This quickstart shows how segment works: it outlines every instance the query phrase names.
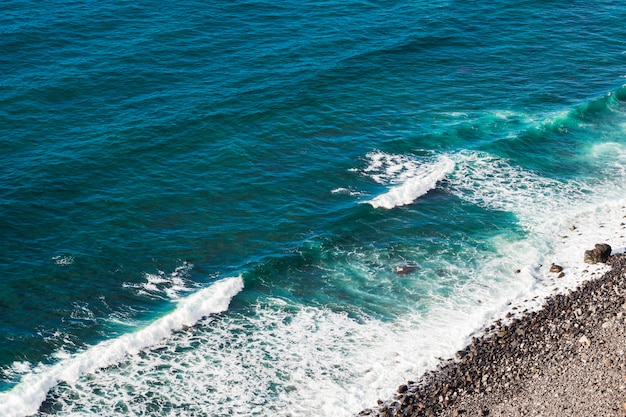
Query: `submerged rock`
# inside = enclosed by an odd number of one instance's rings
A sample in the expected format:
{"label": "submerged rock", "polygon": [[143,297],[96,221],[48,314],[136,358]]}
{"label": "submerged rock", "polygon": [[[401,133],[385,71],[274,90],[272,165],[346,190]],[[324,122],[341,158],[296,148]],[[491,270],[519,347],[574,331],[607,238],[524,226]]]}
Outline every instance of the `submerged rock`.
{"label": "submerged rock", "polygon": [[404,266],[400,266],[396,267],[396,274],[401,275],[406,275],[416,271],[417,270],[417,266],[409,265],[402,265]]}

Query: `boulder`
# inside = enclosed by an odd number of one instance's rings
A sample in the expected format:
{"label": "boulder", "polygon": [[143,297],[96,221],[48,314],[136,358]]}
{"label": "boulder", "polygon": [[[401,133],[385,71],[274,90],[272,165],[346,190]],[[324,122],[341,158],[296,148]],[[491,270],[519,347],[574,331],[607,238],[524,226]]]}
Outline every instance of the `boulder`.
{"label": "boulder", "polygon": [[396,274],[401,275],[406,275],[414,272],[417,270],[417,266],[409,265],[405,265],[401,266],[397,266],[396,269]]}
{"label": "boulder", "polygon": [[595,244],[595,248],[591,250],[586,250],[584,254],[584,262],[591,264],[601,263],[605,263],[608,259],[611,253],[611,246],[607,244]]}

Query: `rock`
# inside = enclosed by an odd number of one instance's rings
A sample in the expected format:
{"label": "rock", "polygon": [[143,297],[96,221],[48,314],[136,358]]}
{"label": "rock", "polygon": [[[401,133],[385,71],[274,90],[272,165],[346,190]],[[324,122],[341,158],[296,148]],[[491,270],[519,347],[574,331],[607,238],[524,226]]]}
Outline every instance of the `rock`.
{"label": "rock", "polygon": [[611,249],[610,245],[606,244],[596,244],[594,249],[590,250],[586,250],[584,254],[584,262],[591,264],[601,263],[605,263],[608,259],[611,253]]}
{"label": "rock", "polygon": [[400,266],[396,267],[396,274],[401,275],[406,275],[411,273],[417,270],[417,268],[416,266],[408,265],[402,265],[404,266]]}
{"label": "rock", "polygon": [[553,263],[550,268],[550,272],[553,273],[559,273],[563,271],[563,270],[562,266],[558,265],[557,265]]}
{"label": "rock", "polygon": [[584,344],[587,346],[590,346],[591,344],[591,340],[586,336],[584,335],[580,337],[579,342],[579,343]]}
{"label": "rock", "polygon": [[406,385],[402,385],[398,388],[397,392],[399,393],[403,393],[407,391],[408,390],[408,386]]}

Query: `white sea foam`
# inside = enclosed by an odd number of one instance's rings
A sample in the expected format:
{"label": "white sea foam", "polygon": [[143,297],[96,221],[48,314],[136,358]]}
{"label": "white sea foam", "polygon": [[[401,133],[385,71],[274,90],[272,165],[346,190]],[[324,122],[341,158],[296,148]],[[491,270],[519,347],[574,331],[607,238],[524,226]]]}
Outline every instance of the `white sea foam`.
{"label": "white sea foam", "polygon": [[413,203],[418,198],[432,189],[454,169],[455,164],[450,158],[443,156],[433,162],[423,162],[404,156],[377,153],[369,155],[371,163],[365,171],[376,181],[382,183],[399,184],[392,187],[386,192],[366,202],[376,208],[384,208],[388,209]]}
{"label": "white sea foam", "polygon": [[138,294],[152,298],[163,299],[178,299],[182,294],[187,293],[193,290],[193,286],[187,278],[189,271],[193,268],[193,264],[184,261],[183,264],[177,267],[173,272],[167,273],[160,270],[155,273],[144,273],[145,281],[138,283],[125,283],[124,287],[136,289]]}
{"label": "white sea foam", "polygon": [[331,193],[334,194],[345,194],[351,196],[359,196],[363,195],[363,193],[359,191],[355,191],[351,189],[342,187],[341,188],[337,188],[332,190]]}
{"label": "white sea foam", "polygon": [[[439,356],[451,356],[466,343],[468,337],[510,300],[514,300],[534,285],[535,279],[530,271],[519,274],[514,282],[509,282],[513,267],[522,261],[535,263],[541,254],[527,242],[512,241],[497,236],[492,244],[500,250],[492,257],[480,262],[464,263],[464,258],[479,257],[483,253],[468,245],[467,250],[472,252],[441,266],[447,275],[438,277],[449,285],[457,281],[452,296],[438,291],[443,284],[438,280],[426,281],[428,295],[417,309],[408,308],[397,320],[356,319],[328,308],[306,307],[284,299],[271,298],[260,301],[253,313],[244,315],[231,314],[216,320],[205,320],[192,329],[179,332],[155,349],[128,358],[117,366],[103,369],[58,387],[56,393],[59,415],[76,415],[88,410],[92,413],[111,416],[142,415],[178,416],[216,415],[247,416],[350,416],[367,407],[375,406],[377,399],[390,396],[395,387],[408,379],[413,379],[436,364]],[[350,261],[364,264],[354,270],[367,270],[368,259],[353,254]],[[379,294],[381,304],[393,294]]]}
{"label": "white sea foam", "polygon": [[[531,245],[496,236],[493,246],[500,251],[488,259],[480,259],[488,253],[467,244],[457,258],[450,258],[440,263],[442,275],[424,278],[425,298],[416,298],[416,308],[408,307],[395,321],[360,317],[356,319],[342,312],[320,307],[306,307],[291,301],[276,298],[262,299],[253,311],[247,315],[229,314],[214,320],[209,319],[162,340],[157,349],[147,350],[140,355],[127,356],[113,366],[70,379],[54,388],[55,414],[73,416],[87,413],[114,417],[132,415],[185,416],[203,415],[260,416],[350,416],[364,408],[374,406],[377,399],[389,397],[396,386],[409,379],[413,379],[436,364],[439,356],[451,356],[464,345],[469,334],[475,331],[508,300],[514,299],[534,284],[532,273],[523,273],[512,283],[506,282],[519,259],[534,262],[538,253]],[[333,279],[360,280],[363,273],[367,285],[376,285],[387,278],[381,274],[369,276],[371,263],[384,263],[385,254],[364,249],[346,253],[349,272],[342,276],[336,272],[341,268],[327,271]],[[393,287],[375,294],[379,304],[393,303]],[[453,285],[455,289],[450,295],[440,290]],[[519,255],[513,258],[506,256],[509,251]],[[344,259],[343,254],[332,253],[337,258]]]}
{"label": "white sea foam", "polygon": [[365,407],[374,405],[377,399],[388,395],[393,388],[407,378],[412,378],[435,364],[441,352],[453,352],[463,346],[467,331],[480,325],[486,317],[473,297],[486,297],[490,290],[483,285],[471,289],[473,296],[459,304],[452,300],[444,300],[427,318],[418,313],[409,313],[400,321],[354,320],[344,314],[321,308],[297,306],[283,300],[271,299],[258,305],[254,316],[227,316],[214,321],[207,320],[194,329],[178,333],[156,349],[129,358],[118,366],[96,371],[87,377],[72,380],[57,389],[58,405],[63,411],[57,415],[76,415],[86,411],[111,416],[142,415],[181,416],[204,415],[261,416],[348,416]]}
{"label": "white sea foam", "polygon": [[[620,170],[622,172],[626,163],[626,146],[620,143],[611,141],[595,144],[590,147],[588,156],[601,160],[607,165]],[[623,130],[622,134],[626,132],[626,124],[620,128]]]}
{"label": "white sea foam", "polygon": [[[482,251],[470,244],[438,259],[441,275],[425,276],[433,270],[421,271],[406,279],[407,292],[418,288],[425,296],[415,293],[415,308],[408,307],[395,320],[357,319],[332,308],[308,307],[278,298],[261,299],[252,313],[226,315],[217,320],[203,320],[197,326],[157,339],[158,349],[145,350],[141,355],[129,355],[127,347],[111,367],[92,366],[94,349],[88,361],[75,354],[61,361],[71,369],[76,362],[89,369],[61,378],[65,370],[44,367],[33,375],[52,376],[58,415],[104,414],[112,417],[134,415],[186,416],[205,415],[260,416],[349,416],[392,395],[395,387],[435,366],[439,356],[452,357],[486,322],[501,317],[511,308],[537,308],[547,295],[572,288],[600,273],[607,267],[583,264],[583,252],[598,242],[608,242],[616,252],[624,250],[626,230],[622,223],[626,214],[623,176],[591,185],[553,180],[510,164],[505,160],[475,151],[446,155],[456,166],[447,178],[444,190],[471,204],[512,213],[524,231],[524,238],[504,232],[483,242],[489,249]],[[349,250],[342,268],[321,265],[333,279],[356,280],[345,286],[367,294],[387,279],[378,267],[389,258],[379,249]],[[408,157],[391,156],[379,159],[379,172],[387,175],[384,181],[409,181],[413,160]],[[393,303],[392,287],[374,293],[378,303]],[[566,276],[561,278],[548,271],[552,262],[562,265]],[[590,150],[589,158],[604,159],[603,146]],[[7,395],[12,396],[32,385],[26,379]],[[384,169],[385,164],[395,159],[403,169]],[[618,161],[607,169],[617,175],[623,165]]]}
{"label": "white sea foam", "polygon": [[227,310],[231,300],[243,287],[243,280],[238,277],[222,280],[185,298],[180,300],[175,310],[134,333],[129,333],[115,339],[102,342],[79,353],[68,356],[53,365],[40,365],[22,378],[19,384],[9,391],[0,394],[0,415],[7,417],[16,417],[34,414],[45,399],[48,392],[60,382],[71,384],[87,375],[91,375],[100,369],[109,367],[118,363],[127,357],[162,342],[176,332],[187,326],[191,326],[204,317]]}
{"label": "white sea foam", "polygon": [[506,160],[485,153],[469,152],[463,152],[451,156],[456,161],[456,169],[453,175],[449,176],[447,190],[462,199],[472,203],[489,209],[514,213],[524,227],[534,227],[542,224],[544,220],[573,206],[570,201],[578,201],[576,209],[584,202],[590,203],[592,191],[588,185],[578,182],[564,182],[540,176],[533,172],[511,164]]}
{"label": "white sea foam", "polygon": [[[610,143],[593,146],[586,158],[597,157],[603,173],[597,180],[590,179],[586,182],[578,181],[561,181],[540,176],[536,173],[511,164],[507,160],[483,153],[471,152],[464,152],[449,156],[455,160],[456,166],[455,172],[448,177],[447,190],[462,199],[477,205],[493,210],[498,210],[514,213],[523,226],[541,231],[547,222],[553,222],[556,214],[561,219],[622,199],[626,179],[622,175],[626,162],[626,148],[617,148]],[[611,161],[606,161],[605,156],[608,151],[612,156]]]}
{"label": "white sea foam", "polygon": [[[534,220],[548,228],[535,227],[527,239],[519,240],[503,234],[491,238],[488,243],[496,252],[480,251],[468,245],[465,252],[440,264],[444,273],[439,280],[424,281],[428,292],[420,308],[409,309],[396,320],[357,319],[327,308],[305,307],[283,299],[272,298],[261,300],[252,314],[233,314],[201,321],[198,325],[161,339],[157,349],[146,350],[140,355],[126,355],[113,366],[64,379],[65,383],[54,387],[57,415],[105,415],[113,417],[132,415],[180,416],[217,415],[248,416],[351,416],[363,408],[375,406],[377,399],[390,397],[397,386],[435,366],[439,357],[451,357],[489,320],[500,316],[519,300],[535,298],[536,305],[559,284],[571,286],[602,271],[603,266],[586,266],[587,272],[573,270],[582,264],[582,250],[597,241],[607,240],[617,248],[614,232],[624,228],[611,219],[620,219],[626,213],[620,203],[604,204],[589,211],[579,208],[559,219],[540,210]],[[349,261],[355,273],[366,273],[373,260],[358,252],[350,255]],[[483,204],[490,204],[495,195],[505,197],[511,188],[496,181]],[[547,271],[551,261],[565,265],[566,276],[560,279]],[[440,287],[455,286],[451,294],[439,292]],[[79,361],[76,356],[69,356],[66,365]],[[379,294],[381,304],[391,294]],[[547,198],[540,203],[547,204],[552,200]]]}
{"label": "white sea foam", "polygon": [[415,157],[411,156],[396,154],[392,154],[378,151],[368,152],[366,156],[368,160],[368,165],[362,172],[375,181],[384,185],[393,184],[397,184],[415,176],[415,172],[421,164]]}
{"label": "white sea foam", "polygon": [[52,257],[52,259],[56,265],[72,265],[74,262],[74,257],[70,255],[59,255]]}
{"label": "white sea foam", "polygon": [[[520,225],[528,232],[526,240],[538,252],[529,263],[523,256],[519,259],[520,267],[528,267],[537,282],[527,290],[524,298],[535,298],[531,308],[538,307],[546,297],[556,292],[575,288],[585,280],[606,270],[602,265],[591,266],[583,263],[584,250],[593,248],[595,243],[609,243],[615,252],[624,252],[624,221],[626,201],[623,197],[626,186],[624,171],[626,158],[621,157],[624,148],[612,143],[594,145],[585,156],[587,160],[596,157],[605,174],[588,183],[559,181],[539,176],[533,172],[511,165],[505,160],[485,154],[468,152],[455,156],[457,169],[449,178],[447,190],[462,199],[489,209],[506,211],[514,214]],[[552,262],[564,267],[565,276],[561,278],[549,271]],[[605,163],[607,151],[613,156],[610,161]]]}

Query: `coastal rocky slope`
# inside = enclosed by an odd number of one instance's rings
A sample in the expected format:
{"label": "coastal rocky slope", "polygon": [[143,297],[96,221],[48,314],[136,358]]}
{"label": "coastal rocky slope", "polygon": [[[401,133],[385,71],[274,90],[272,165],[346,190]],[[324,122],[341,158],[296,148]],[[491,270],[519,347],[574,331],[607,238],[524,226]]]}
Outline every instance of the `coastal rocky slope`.
{"label": "coastal rocky slope", "polygon": [[456,359],[442,362],[437,369],[426,374],[417,381],[400,386],[394,398],[386,402],[380,401],[377,407],[363,411],[358,415],[369,416],[598,416],[626,416],[626,255],[616,253],[607,260],[610,270],[600,278],[585,282],[574,291],[548,298],[541,310],[526,313],[522,318],[512,318],[505,324],[498,322],[486,330],[482,337],[472,339],[470,344],[456,354]]}

